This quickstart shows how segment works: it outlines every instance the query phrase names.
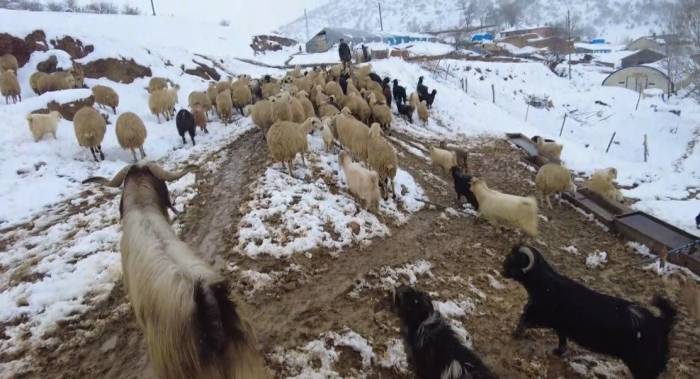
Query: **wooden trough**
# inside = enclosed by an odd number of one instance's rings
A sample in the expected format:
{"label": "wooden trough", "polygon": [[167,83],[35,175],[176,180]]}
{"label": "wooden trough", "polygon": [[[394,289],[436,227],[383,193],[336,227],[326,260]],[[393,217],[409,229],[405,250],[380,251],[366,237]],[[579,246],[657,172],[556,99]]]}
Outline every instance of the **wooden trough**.
{"label": "wooden trough", "polygon": [[[592,214],[612,231],[619,233],[628,240],[641,243],[649,247],[651,251],[658,255],[662,251],[669,251],[668,258],[669,262],[686,267],[700,276],[700,238],[641,211],[635,211],[620,203],[611,201],[585,189],[581,189],[575,194],[564,193],[563,198],[580,208]],[[523,150],[527,155],[527,160],[539,168],[548,162],[545,158],[539,157],[535,143],[522,133],[508,133],[506,135],[509,141]]]}

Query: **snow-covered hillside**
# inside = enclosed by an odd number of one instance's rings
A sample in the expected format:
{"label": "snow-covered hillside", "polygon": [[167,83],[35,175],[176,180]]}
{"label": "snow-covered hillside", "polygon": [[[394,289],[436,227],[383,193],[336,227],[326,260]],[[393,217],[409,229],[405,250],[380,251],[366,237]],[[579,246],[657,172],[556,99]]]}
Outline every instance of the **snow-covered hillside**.
{"label": "snow-covered hillside", "polygon": [[[561,24],[565,19],[567,8],[571,11],[578,27],[593,27],[596,32],[586,38],[600,36],[617,43],[626,39],[648,34],[652,31],[662,32],[663,29],[659,22],[661,2],[646,0],[535,0],[527,2],[528,6],[518,24],[523,25]],[[381,2],[383,25],[385,30],[418,32],[444,30],[463,26],[465,22],[464,5],[469,1],[457,0],[436,0],[426,1],[397,0]],[[378,2],[373,0],[360,0],[354,1],[334,0],[313,10],[308,13],[310,37],[324,27],[333,26],[354,28],[373,31],[380,29]],[[306,20],[302,17],[289,24],[278,28],[280,32],[298,40],[306,40]],[[499,3],[494,0],[486,0],[479,2],[482,6],[472,17],[472,25],[479,25],[479,19],[488,15],[487,6]]]}

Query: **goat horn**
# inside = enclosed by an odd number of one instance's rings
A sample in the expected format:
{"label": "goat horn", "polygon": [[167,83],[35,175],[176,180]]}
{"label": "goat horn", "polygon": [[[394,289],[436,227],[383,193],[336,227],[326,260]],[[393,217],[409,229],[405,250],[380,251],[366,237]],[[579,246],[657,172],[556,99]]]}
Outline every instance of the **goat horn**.
{"label": "goat horn", "polygon": [[522,253],[529,257],[529,262],[528,266],[523,269],[523,273],[527,273],[533,267],[535,262],[535,258],[533,253],[529,247],[523,246],[518,250]]}
{"label": "goat horn", "polygon": [[155,163],[148,163],[147,166],[153,175],[157,178],[161,180],[169,182],[177,180],[181,178],[190,172],[196,170],[198,167],[195,165],[189,165],[179,172],[170,172],[164,169]]}
{"label": "goat horn", "polygon": [[97,183],[105,186],[112,187],[120,187],[124,180],[129,170],[131,169],[132,165],[128,165],[123,168],[110,180],[106,178],[102,177],[92,177],[87,179],[82,182],[83,184],[92,183]]}

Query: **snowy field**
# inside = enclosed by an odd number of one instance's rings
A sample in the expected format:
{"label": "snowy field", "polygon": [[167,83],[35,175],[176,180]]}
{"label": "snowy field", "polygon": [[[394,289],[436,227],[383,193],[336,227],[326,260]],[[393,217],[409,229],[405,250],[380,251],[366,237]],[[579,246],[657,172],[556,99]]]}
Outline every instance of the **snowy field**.
{"label": "snowy field", "polygon": [[[438,94],[428,125],[396,121],[393,128],[410,136],[433,140],[457,140],[515,132],[557,139],[565,146],[562,157],[567,168],[585,177],[598,168],[617,167],[624,195],[635,202],[632,207],[649,212],[696,235],[694,218],[700,208],[700,153],[694,149],[700,134],[700,106],[691,99],[645,97],[636,110],[637,94],[629,90],[599,86],[607,74],[595,66],[573,65],[573,80],[557,77],[541,63],[496,63],[444,60],[422,66],[394,58],[371,63],[376,73],[398,79],[411,93],[420,75]],[[7,125],[0,138],[0,229],[16,229],[1,237],[5,250],[0,256],[0,322],[4,335],[0,340],[0,354],[12,358],[0,364],[1,374],[31,363],[23,360],[23,352],[57,344],[56,333],[64,323],[76,319],[105,300],[120,279],[118,192],[80,184],[86,177],[111,176],[131,161],[131,153],[120,148],[114,132],[115,116],[108,111],[111,120],[102,146],[107,160],[96,164],[87,149],[78,147],[71,122],[61,119],[56,140],[48,136],[36,144],[27,128],[25,114],[44,107],[51,101],[66,102],[90,96],[88,88],[34,95],[27,82],[36,63],[56,53],[61,67],[70,67],[70,59],[64,52],[34,52],[29,63],[18,71],[24,101],[14,105],[0,104],[0,116]],[[304,168],[298,158],[292,178],[283,166],[269,162],[262,175],[250,185],[250,195],[240,207],[241,218],[235,237],[235,251],[254,260],[268,255],[280,262],[320,251],[335,257],[351,245],[367,246],[391,235],[422,209],[425,190],[404,166],[396,177],[397,200],[382,201],[377,214],[365,211],[349,192],[337,160],[337,151],[325,152],[319,135],[308,137],[312,152]],[[84,64],[103,57],[127,57],[180,85],[178,108],[186,107],[189,92],[206,89],[206,80],[183,73],[181,66],[191,69],[193,59],[208,64],[215,60],[221,75],[282,76],[284,71],[248,64],[234,58],[252,59],[271,65],[283,65],[297,47],[262,56],[254,56],[248,46],[250,36],[212,23],[191,22],[183,19],[12,12],[0,9],[4,29],[21,38],[38,27],[47,32],[47,39],[68,35],[95,45],[95,51],[79,61]],[[183,145],[173,122],[158,123],[148,109],[147,77],[125,85],[102,79],[86,79],[86,85],[105,84],[115,89],[121,97],[117,113],[133,111],[144,120],[149,134],[144,147],[149,158],[171,169],[199,163],[212,172],[218,165],[209,158],[254,127],[250,119],[237,115],[237,121],[227,127],[215,120],[209,123],[210,134],[197,133],[197,146]],[[343,360],[343,348],[359,353],[362,368],[370,371],[381,367],[405,374],[408,369],[402,343],[397,338],[379,346],[359,332],[339,325],[292,349],[277,348],[272,358],[290,378],[339,377],[332,367]],[[454,282],[467,289],[460,295],[434,293],[435,306],[470,345],[473,339],[462,324],[480,312],[479,308],[492,299],[484,293],[506,291],[495,270],[478,278],[435,278],[431,261],[422,259],[402,265],[380,266],[361,278],[347,295],[350,299],[384,294],[398,283]],[[620,371],[620,367],[586,356],[576,356],[568,363],[583,376]],[[183,209],[196,194],[197,178],[191,173],[169,187],[176,208]],[[254,283],[251,293],[274,284],[278,277],[303,269],[290,262],[288,270],[274,273],[242,269],[241,276]],[[589,272],[596,273],[615,261],[606,250],[581,252]],[[336,52],[296,55],[291,64],[318,64],[338,61]],[[525,101],[527,95],[548,96],[554,103],[552,110],[528,108]],[[449,53],[448,45],[416,44],[412,51],[423,56]],[[426,154],[400,140],[390,139],[427,162]],[[647,135],[650,158],[644,163],[642,142]],[[616,136],[609,152],[605,151],[613,132]],[[568,117],[560,138],[559,131],[565,113]],[[463,78],[469,84],[467,93],[460,86]],[[444,218],[458,213],[449,207]],[[680,116],[668,111],[681,110]]]}

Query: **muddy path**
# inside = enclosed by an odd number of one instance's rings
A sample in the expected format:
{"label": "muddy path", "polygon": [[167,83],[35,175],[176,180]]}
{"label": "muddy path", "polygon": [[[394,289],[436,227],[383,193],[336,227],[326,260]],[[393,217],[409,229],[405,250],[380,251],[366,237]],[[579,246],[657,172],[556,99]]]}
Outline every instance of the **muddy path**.
{"label": "muddy path", "polygon": [[[417,285],[440,300],[468,299],[476,304],[476,311],[458,319],[470,335],[475,349],[502,378],[581,378],[568,363],[550,352],[557,342],[553,333],[546,331],[528,331],[524,340],[514,340],[510,335],[526,299],[525,291],[517,285],[501,278],[498,273],[505,251],[525,238],[511,231],[496,229],[466,213],[447,212],[441,207],[429,206],[418,212],[403,226],[390,224],[392,236],[374,241],[368,246],[353,246],[338,254],[319,250],[282,259],[260,257],[254,260],[237,252],[235,232],[240,215],[238,209],[249,197],[249,186],[268,167],[266,148],[260,132],[252,131],[244,135],[221,152],[219,169],[213,171],[201,170],[198,174],[198,194],[190,203],[182,220],[181,236],[196,248],[230,279],[232,295],[243,313],[255,326],[269,366],[281,377],[295,374],[273,357],[276,351],[296,349],[326,332],[349,328],[366,338],[379,357],[398,335],[398,321],[390,310],[387,291],[371,286],[363,288],[360,283],[377,283],[382,269],[424,260],[432,264],[431,276],[419,277]],[[540,224],[540,236],[536,241],[526,240],[541,248],[549,261],[561,272],[603,292],[646,304],[655,293],[664,293],[675,301],[678,290],[676,281],[662,279],[638,263],[644,260],[632,253],[622,240],[608,233],[563,202],[541,212],[548,219]],[[55,337],[62,341],[57,347],[34,352],[34,365],[25,378],[151,378],[144,342],[121,286],[117,285],[108,299],[77,321],[66,324]],[[495,189],[522,195],[531,194],[534,173],[521,162],[521,155],[506,142],[492,138],[455,142],[470,150],[470,172],[484,177]],[[450,178],[433,169],[414,147],[424,147],[422,140],[394,133],[400,166],[411,174],[422,187],[431,203],[457,208]],[[692,378],[700,372],[700,331],[681,305],[679,320],[672,337],[672,359],[664,378]],[[344,377],[411,378],[411,374],[381,367],[374,362],[370,369],[362,367],[359,353],[342,348],[335,370]],[[273,287],[257,290],[240,274],[243,269],[264,273],[277,273]],[[572,343],[567,358],[593,371],[600,362],[616,364],[614,360],[580,358],[589,354]],[[607,251],[608,261],[605,272],[585,266],[586,255],[596,251]],[[598,377],[625,377],[625,371],[618,371]],[[561,248],[574,245],[580,254],[567,253]]]}

